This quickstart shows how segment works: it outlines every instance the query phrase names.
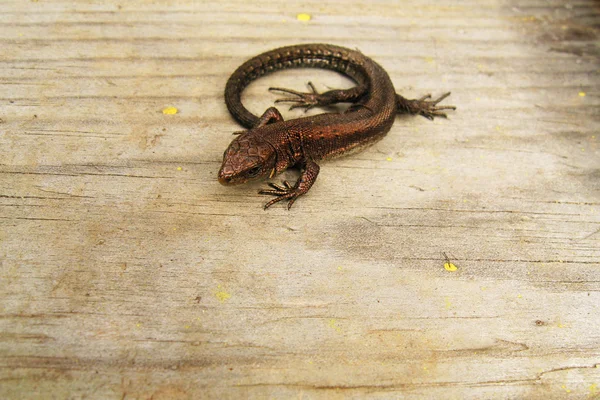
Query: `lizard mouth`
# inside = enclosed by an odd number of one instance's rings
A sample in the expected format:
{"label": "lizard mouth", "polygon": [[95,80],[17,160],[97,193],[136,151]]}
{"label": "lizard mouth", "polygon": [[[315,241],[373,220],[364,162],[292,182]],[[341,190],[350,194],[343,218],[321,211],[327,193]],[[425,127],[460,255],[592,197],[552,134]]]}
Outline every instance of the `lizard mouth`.
{"label": "lizard mouth", "polygon": [[228,186],[242,184],[248,181],[249,180],[242,176],[236,176],[233,171],[228,171],[221,169],[218,174],[218,179],[219,183],[225,186]]}
{"label": "lizard mouth", "polygon": [[225,185],[225,186],[230,185],[230,182],[231,178],[227,177],[219,177],[218,180],[220,184]]}
{"label": "lizard mouth", "polygon": [[230,185],[234,182],[232,182],[233,178],[233,174],[229,172],[225,172],[223,168],[219,170],[218,176],[218,180],[220,184],[225,185]]}

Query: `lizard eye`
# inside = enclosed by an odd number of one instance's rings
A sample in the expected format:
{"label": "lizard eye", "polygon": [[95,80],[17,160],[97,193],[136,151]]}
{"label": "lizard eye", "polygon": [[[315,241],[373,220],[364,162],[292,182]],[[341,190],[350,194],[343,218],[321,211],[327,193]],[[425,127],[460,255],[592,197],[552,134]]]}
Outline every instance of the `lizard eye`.
{"label": "lizard eye", "polygon": [[260,166],[257,166],[250,169],[246,172],[246,176],[250,177],[251,178],[257,176],[261,170]]}

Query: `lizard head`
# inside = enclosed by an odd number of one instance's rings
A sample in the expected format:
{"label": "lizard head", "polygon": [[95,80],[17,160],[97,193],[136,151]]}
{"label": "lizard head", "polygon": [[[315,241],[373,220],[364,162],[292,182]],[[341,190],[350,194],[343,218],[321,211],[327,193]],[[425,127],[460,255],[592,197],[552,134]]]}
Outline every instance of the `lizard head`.
{"label": "lizard head", "polygon": [[239,184],[264,177],[271,177],[275,172],[276,156],[276,152],[272,145],[266,141],[254,135],[244,134],[233,140],[224,153],[223,158],[223,162],[218,174],[218,179],[221,184],[226,185],[232,185]]}

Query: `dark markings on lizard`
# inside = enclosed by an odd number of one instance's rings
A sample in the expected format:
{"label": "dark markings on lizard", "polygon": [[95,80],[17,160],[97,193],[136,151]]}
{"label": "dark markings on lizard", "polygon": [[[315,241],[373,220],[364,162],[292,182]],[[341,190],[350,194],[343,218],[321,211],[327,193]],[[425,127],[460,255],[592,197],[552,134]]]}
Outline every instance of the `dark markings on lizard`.
{"label": "dark markings on lizard", "polygon": [[[240,132],[225,151],[218,177],[220,183],[226,185],[239,184],[262,178],[270,178],[292,167],[300,167],[301,176],[294,185],[284,182],[282,186],[269,182],[270,190],[260,190],[260,194],[276,196],[265,205],[265,209],[277,202],[287,200],[289,209],[298,197],[308,192],[319,174],[319,160],[331,158],[364,148],[383,138],[390,129],[397,114],[404,113],[421,115],[429,119],[436,117],[446,117],[442,110],[454,110],[455,106],[438,106],[450,93],[445,94],[433,101],[430,94],[414,100],[407,99],[396,93],[390,78],[383,68],[360,52],[337,46],[325,44],[307,44],[280,48],[261,54],[245,62],[230,76],[225,89],[225,101],[232,116],[248,130]],[[327,113],[284,121],[277,108],[269,107],[260,118],[247,110],[241,103],[241,93],[250,82],[273,71],[291,68],[304,68],[308,67],[333,70],[348,76],[356,82],[358,86],[343,90],[331,90],[320,94],[310,82],[310,92],[304,93],[282,88],[269,88],[286,96],[275,102],[291,104],[291,109],[321,107],[344,102],[353,104],[345,113]]]}

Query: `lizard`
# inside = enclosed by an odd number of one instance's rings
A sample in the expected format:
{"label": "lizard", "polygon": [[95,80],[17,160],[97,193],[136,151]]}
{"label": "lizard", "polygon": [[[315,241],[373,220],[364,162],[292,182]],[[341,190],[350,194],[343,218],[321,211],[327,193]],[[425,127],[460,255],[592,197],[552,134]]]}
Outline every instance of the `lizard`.
{"label": "lizard", "polygon": [[[300,167],[300,177],[294,185],[284,181],[282,185],[268,182],[270,189],[259,190],[259,194],[275,196],[263,206],[265,210],[277,202],[288,201],[287,206],[289,210],[298,197],[307,193],[315,182],[320,170],[319,161],[354,152],[374,143],[383,138],[391,128],[397,114],[407,114],[420,115],[432,120],[436,117],[447,117],[443,110],[456,110],[455,106],[438,106],[450,93],[446,93],[434,100],[430,94],[417,99],[409,100],[396,93],[390,77],[382,67],[370,58],[358,51],[330,44],[303,44],[283,47],[263,53],[250,59],[237,68],[228,80],[225,89],[225,101],[230,114],[247,130],[239,132],[224,152],[222,165],[218,173],[218,181],[224,185],[236,185],[259,179],[271,178],[292,167]],[[313,84],[309,81],[310,92],[302,92],[273,86],[268,90],[285,96],[274,102],[291,104],[290,110],[302,107],[305,111],[314,107],[323,107],[339,103],[353,103],[344,113],[330,112],[285,121],[276,107],[270,107],[259,117],[246,110],[241,101],[241,94],[249,83],[265,75],[278,70],[307,67],[334,70],[349,77],[358,84],[350,89],[335,90],[319,93]]]}

